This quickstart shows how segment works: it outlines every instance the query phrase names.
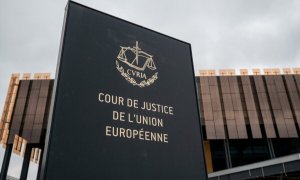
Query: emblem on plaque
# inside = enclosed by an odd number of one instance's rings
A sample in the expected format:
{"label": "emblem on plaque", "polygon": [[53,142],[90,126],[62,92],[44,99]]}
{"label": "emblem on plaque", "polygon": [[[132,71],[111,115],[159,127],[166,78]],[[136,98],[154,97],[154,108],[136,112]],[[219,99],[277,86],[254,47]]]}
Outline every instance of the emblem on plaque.
{"label": "emblem on plaque", "polygon": [[158,75],[157,68],[155,64],[153,59],[153,55],[151,55],[143,51],[142,50],[138,45],[138,41],[136,41],[136,45],[133,47],[125,47],[121,46],[120,45],[121,49],[117,57],[116,63],[116,67],[117,69],[124,78],[131,84],[142,88],[148,86],[149,86],[154,83],[157,78],[158,80]]}

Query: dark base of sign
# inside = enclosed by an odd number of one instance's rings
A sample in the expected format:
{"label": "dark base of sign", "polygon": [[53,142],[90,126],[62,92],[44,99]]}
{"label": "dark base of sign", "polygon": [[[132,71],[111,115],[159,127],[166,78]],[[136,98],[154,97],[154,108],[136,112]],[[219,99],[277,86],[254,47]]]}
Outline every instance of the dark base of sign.
{"label": "dark base of sign", "polygon": [[7,145],[5,152],[5,153],[2,165],[0,177],[0,180],[6,180],[8,169],[11,156],[13,145],[11,144],[9,145]]}

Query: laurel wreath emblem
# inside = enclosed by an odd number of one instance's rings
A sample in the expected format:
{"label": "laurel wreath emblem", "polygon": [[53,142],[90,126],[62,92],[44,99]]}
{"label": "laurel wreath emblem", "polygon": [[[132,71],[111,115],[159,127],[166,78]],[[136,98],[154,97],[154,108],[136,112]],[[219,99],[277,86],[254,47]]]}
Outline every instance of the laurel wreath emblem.
{"label": "laurel wreath emblem", "polygon": [[139,83],[137,83],[137,81],[127,73],[126,73],[124,69],[118,62],[119,61],[116,61],[116,65],[117,69],[126,80],[130,83],[135,86],[138,86],[142,88],[150,85],[157,79],[158,79],[158,72],[157,72],[150,78],[146,80],[144,80]]}

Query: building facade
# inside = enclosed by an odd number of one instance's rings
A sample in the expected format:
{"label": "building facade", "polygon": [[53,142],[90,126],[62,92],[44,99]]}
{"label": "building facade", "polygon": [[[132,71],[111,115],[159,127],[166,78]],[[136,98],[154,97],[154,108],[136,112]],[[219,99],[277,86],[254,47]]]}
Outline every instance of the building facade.
{"label": "building facade", "polygon": [[30,160],[35,163],[41,163],[40,159],[42,154],[42,150],[44,145],[45,135],[51,99],[54,80],[49,79],[51,74],[47,73],[36,73],[31,78],[31,74],[27,73],[22,76],[19,74],[13,74],[10,81],[0,123],[0,141],[2,145],[6,150],[1,172],[1,180],[2,180],[7,172],[11,154],[12,152],[20,156],[24,157],[20,179],[26,179]]}
{"label": "building facade", "polygon": [[[268,162],[273,159],[294,154],[300,153],[300,142],[299,138],[300,132],[300,80],[299,69],[283,69],[281,74],[281,69],[264,69],[263,75],[259,69],[254,69],[252,75],[249,75],[248,70],[240,70],[240,75],[235,75],[235,70],[220,70],[218,76],[214,70],[202,70],[196,81],[198,88],[201,121],[203,132],[206,161],[208,173],[211,173],[237,167],[245,167],[245,165],[261,162]],[[251,172],[249,171],[245,178],[251,178]],[[298,173],[292,176],[300,177]],[[276,171],[271,174],[275,175]]]}
{"label": "building facade", "polygon": [[[263,73],[258,69],[253,69],[251,76],[247,69],[241,69],[238,76],[234,70],[220,70],[218,75],[215,70],[200,70],[200,76],[196,77],[200,114],[204,143],[204,150],[207,170],[211,179],[249,179],[257,177],[276,177],[283,176],[300,177],[300,142],[299,138],[300,132],[300,68],[291,69],[264,69]],[[26,73],[22,77],[18,74],[13,74],[10,81],[6,100],[0,123],[0,140],[3,147],[25,158],[20,179],[26,179],[28,168],[29,160],[39,163],[42,156],[48,117],[54,80],[50,79],[50,74],[36,74],[32,77]],[[9,161],[4,159],[1,173],[8,170],[4,168]]]}

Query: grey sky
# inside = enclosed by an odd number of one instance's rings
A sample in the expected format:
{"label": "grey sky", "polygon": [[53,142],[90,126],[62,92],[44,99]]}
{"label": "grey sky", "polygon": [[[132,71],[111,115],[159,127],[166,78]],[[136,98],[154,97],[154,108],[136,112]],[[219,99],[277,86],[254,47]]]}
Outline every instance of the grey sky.
{"label": "grey sky", "polygon": [[[217,0],[147,0],[133,0],[129,1],[119,0],[76,0],[78,2],[129,21],[191,43],[192,47],[195,70],[204,69],[238,68],[293,67],[300,67],[300,1],[294,0]],[[66,0],[56,0],[46,1],[30,0],[22,1],[9,0],[0,2],[0,112],[2,112],[10,74],[14,72],[51,72],[54,76],[57,59]],[[0,147],[0,162],[2,162],[3,151]],[[16,174],[18,170],[13,170],[9,173]],[[17,169],[18,165],[11,165]]]}

